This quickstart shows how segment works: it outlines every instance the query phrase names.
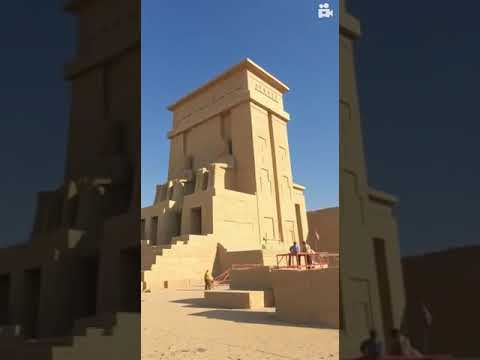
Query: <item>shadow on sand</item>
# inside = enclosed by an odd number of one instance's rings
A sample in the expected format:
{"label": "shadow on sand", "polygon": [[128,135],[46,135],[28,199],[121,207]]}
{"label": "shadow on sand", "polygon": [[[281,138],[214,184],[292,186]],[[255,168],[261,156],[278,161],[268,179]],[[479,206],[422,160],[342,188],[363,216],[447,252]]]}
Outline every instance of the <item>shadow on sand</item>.
{"label": "shadow on sand", "polygon": [[216,309],[197,313],[190,315],[195,316],[200,316],[212,319],[217,319],[242,323],[262,324],[271,325],[284,326],[308,328],[327,329],[333,329],[328,326],[322,326],[322,324],[309,324],[293,323],[280,320],[277,318],[275,312],[227,309]]}
{"label": "shadow on sand", "polygon": [[271,325],[297,327],[323,329],[334,329],[328,325],[316,324],[310,324],[286,322],[278,319],[273,309],[271,308],[265,311],[257,311],[246,309],[219,309],[208,305],[204,298],[189,298],[187,299],[174,300],[173,303],[182,304],[190,308],[209,308],[213,309],[191,314],[191,316],[197,316],[212,319],[216,319],[242,323],[262,324]]}
{"label": "shadow on sand", "polygon": [[198,308],[211,308],[211,306],[209,306],[204,298],[186,298],[188,299],[173,300],[172,303],[182,304],[186,305],[183,307]]}

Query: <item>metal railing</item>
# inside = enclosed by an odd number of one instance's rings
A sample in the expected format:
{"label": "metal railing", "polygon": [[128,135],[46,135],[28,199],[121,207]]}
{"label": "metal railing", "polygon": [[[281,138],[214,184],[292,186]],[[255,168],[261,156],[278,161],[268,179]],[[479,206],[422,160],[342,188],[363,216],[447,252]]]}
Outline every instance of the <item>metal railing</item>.
{"label": "metal railing", "polygon": [[265,266],[262,264],[234,264],[225,271],[218,275],[214,278],[214,283],[215,285],[228,284],[230,281],[230,274],[231,270],[245,270],[257,267]]}
{"label": "metal railing", "polygon": [[277,264],[276,268],[283,269],[318,269],[335,268],[339,268],[339,253],[317,252],[305,253],[304,251],[299,253],[293,253],[279,254],[276,256],[277,260]]}

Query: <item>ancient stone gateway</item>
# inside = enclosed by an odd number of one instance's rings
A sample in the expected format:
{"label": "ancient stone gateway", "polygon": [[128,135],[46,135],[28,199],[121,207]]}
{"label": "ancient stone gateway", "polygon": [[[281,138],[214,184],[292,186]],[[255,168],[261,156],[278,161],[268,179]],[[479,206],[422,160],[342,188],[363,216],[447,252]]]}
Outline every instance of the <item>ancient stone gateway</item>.
{"label": "ancient stone gateway", "polygon": [[173,113],[173,126],[168,135],[170,142],[170,158],[167,183],[157,186],[154,205],[142,209],[142,239],[149,240],[144,242],[144,279],[149,287],[154,285],[171,286],[176,280],[185,285],[185,280],[200,279],[205,269],[219,270],[228,266],[228,261],[264,263],[271,261],[274,253],[285,251],[292,242],[306,239],[308,231],[303,187],[293,182],[287,130],[289,115],[283,108],[283,96],[290,88],[249,59],[246,59],[176,102],[167,108]]}
{"label": "ancient stone gateway", "polygon": [[[39,193],[32,232],[28,242],[0,249],[0,357],[7,359],[82,359],[91,357],[94,348],[102,348],[117,359],[128,358],[140,353],[140,298],[139,283],[140,249],[138,242],[140,179],[139,129],[140,118],[140,5],[138,1],[71,1],[63,1],[66,10],[77,18],[76,51],[73,58],[65,66],[65,78],[71,86],[71,106],[64,182],[59,188]],[[108,337],[102,335],[113,331],[113,335]]]}
{"label": "ancient stone gateway", "polygon": [[394,327],[400,328],[405,305],[404,290],[396,221],[392,210],[396,205],[397,201],[395,197],[369,187],[363,145],[359,99],[356,83],[354,52],[354,43],[361,35],[360,21],[346,11],[345,1],[342,1],[340,19],[340,105],[339,109],[340,133],[340,238],[341,269],[340,278],[340,330],[341,358],[347,358],[359,356],[359,343],[367,337],[370,329],[376,329],[380,338],[388,344],[388,332]]}

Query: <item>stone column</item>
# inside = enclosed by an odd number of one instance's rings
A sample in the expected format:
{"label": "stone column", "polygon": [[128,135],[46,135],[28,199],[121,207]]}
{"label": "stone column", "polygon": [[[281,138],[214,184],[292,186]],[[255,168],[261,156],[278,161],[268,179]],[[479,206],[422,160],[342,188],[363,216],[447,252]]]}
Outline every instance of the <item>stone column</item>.
{"label": "stone column", "polygon": [[209,175],[206,175],[206,173],[208,173],[206,168],[199,168],[198,170],[197,168],[196,175],[195,192],[202,191],[203,187],[204,177]]}
{"label": "stone column", "polygon": [[209,169],[210,176],[209,177],[209,183],[208,188],[211,189],[215,188],[216,189],[225,189],[225,179],[227,168],[227,164],[219,163],[212,163],[214,164],[210,164]]}

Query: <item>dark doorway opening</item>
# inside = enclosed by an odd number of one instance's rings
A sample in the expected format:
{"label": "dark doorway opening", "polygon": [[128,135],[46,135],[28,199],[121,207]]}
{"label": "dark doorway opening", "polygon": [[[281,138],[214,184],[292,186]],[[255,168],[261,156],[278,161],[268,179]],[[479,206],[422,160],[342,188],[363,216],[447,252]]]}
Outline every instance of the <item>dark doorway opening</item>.
{"label": "dark doorway opening", "polygon": [[10,311],[10,295],[11,281],[10,274],[2,274],[0,277],[0,325],[9,325],[11,320]]}
{"label": "dark doorway opening", "polygon": [[181,211],[177,213],[175,213],[174,218],[173,229],[172,233],[172,237],[179,236],[181,235],[181,227],[182,213]]}
{"label": "dark doorway opening", "polygon": [[158,225],[158,217],[156,216],[151,218],[150,233],[150,239],[151,244],[157,244]]}
{"label": "dark doorway opening", "polygon": [[39,308],[40,302],[41,280],[41,271],[39,267],[34,269],[26,270],[25,273],[25,304],[24,312],[25,316],[24,327],[24,334],[26,338],[38,338],[38,328]]}
{"label": "dark doorway opening", "polygon": [[141,295],[140,291],[141,271],[141,255],[140,248],[136,247],[134,248],[126,249],[120,253],[120,266],[119,283],[120,289],[119,293],[120,297],[120,310],[127,312],[140,312],[140,299]]}
{"label": "dark doorway opening", "polygon": [[146,233],[145,232],[146,223],[145,225],[145,219],[141,219],[141,225],[140,234],[140,238],[141,240],[145,240]]}
{"label": "dark doorway opening", "polygon": [[203,177],[202,190],[207,190],[209,181],[209,172],[205,172]]}
{"label": "dark doorway opening", "polygon": [[202,209],[201,207],[191,208],[191,214],[190,219],[191,225],[191,229],[190,233],[193,234],[201,235],[202,233]]}
{"label": "dark doorway opening", "polygon": [[304,241],[303,232],[303,226],[302,221],[300,204],[295,204],[295,208],[297,224],[298,232],[298,238],[300,242],[300,243]]}
{"label": "dark doorway opening", "polygon": [[98,258],[95,256],[91,256],[87,257],[84,257],[79,260],[78,272],[76,277],[77,281],[75,285],[75,291],[76,295],[74,299],[76,308],[75,315],[76,319],[94,316],[97,312],[97,303],[98,283],[99,267]]}
{"label": "dark doorway opening", "polygon": [[376,267],[380,297],[382,313],[384,333],[389,334],[394,325],[391,303],[391,294],[386,249],[384,240],[382,239],[374,238],[374,251]]}

